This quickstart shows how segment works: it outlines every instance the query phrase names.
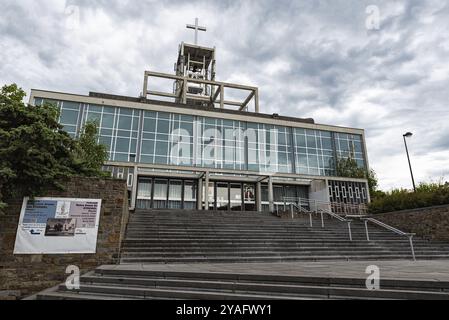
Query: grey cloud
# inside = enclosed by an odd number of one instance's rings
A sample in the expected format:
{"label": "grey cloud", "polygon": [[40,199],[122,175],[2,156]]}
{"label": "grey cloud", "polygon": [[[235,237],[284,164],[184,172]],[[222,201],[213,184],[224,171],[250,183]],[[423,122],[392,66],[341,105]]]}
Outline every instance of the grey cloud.
{"label": "grey cloud", "polygon": [[[449,159],[438,159],[436,153],[449,149],[449,138],[441,132],[448,132],[449,70],[448,66],[449,37],[445,32],[449,27],[449,7],[444,0],[428,2],[413,0],[398,2],[375,0],[276,1],[272,0],[226,1],[152,1],[70,0],[56,9],[51,0],[43,0],[34,12],[28,9],[35,1],[21,0],[5,0],[0,15],[0,79],[1,83],[16,82],[27,90],[32,87],[85,94],[89,91],[100,91],[135,96],[139,93],[144,69],[172,72],[179,42],[192,40],[193,34],[185,29],[185,23],[193,23],[195,16],[208,27],[208,32],[200,34],[200,43],[217,47],[218,80],[245,79],[260,87],[261,105],[263,112],[305,117],[315,116],[316,122],[366,128],[370,165],[377,170],[382,187],[409,186],[408,170],[402,170],[403,160],[402,130],[415,131],[411,147],[417,164],[422,180],[441,171],[433,165],[449,165]],[[381,29],[369,32],[365,27],[367,5],[378,5],[381,13]],[[64,8],[74,5],[79,8],[81,27],[74,30],[65,29]]]}

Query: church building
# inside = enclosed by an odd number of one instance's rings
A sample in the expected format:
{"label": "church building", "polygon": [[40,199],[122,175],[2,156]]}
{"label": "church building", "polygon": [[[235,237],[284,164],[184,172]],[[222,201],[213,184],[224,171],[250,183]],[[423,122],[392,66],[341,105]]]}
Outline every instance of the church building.
{"label": "church building", "polygon": [[[276,211],[285,209],[292,203],[314,200],[318,203],[328,203],[335,213],[359,212],[370,199],[367,180],[337,176],[337,163],[342,159],[353,158],[359,167],[369,169],[363,129],[345,127],[316,123],[313,119],[263,113],[269,106],[260,105],[258,87],[218,81],[216,75],[216,49],[197,45],[197,32],[206,30],[197,24],[187,27],[195,29],[195,44],[180,43],[173,75],[145,70],[141,93],[135,97],[93,92],[84,95],[35,89],[31,90],[30,105],[40,105],[44,102],[54,102],[60,110],[60,122],[71,136],[78,137],[86,121],[97,121],[99,128],[99,142],[108,146],[109,160],[104,167],[113,177],[126,179],[129,190],[131,209],[229,210],[236,211]],[[157,86],[162,80],[169,84],[164,90]]]}

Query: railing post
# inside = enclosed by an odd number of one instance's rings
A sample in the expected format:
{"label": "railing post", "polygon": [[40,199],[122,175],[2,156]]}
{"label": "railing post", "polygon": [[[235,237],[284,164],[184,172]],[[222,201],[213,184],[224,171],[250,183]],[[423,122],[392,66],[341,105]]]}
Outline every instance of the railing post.
{"label": "railing post", "polygon": [[293,210],[293,204],[290,204],[290,209],[292,220],[294,215]]}
{"label": "railing post", "polygon": [[367,226],[368,221],[366,220],[364,220],[365,228],[366,235],[367,241],[370,241],[368,229],[368,224]]}
{"label": "railing post", "polygon": [[309,213],[310,227],[313,227],[312,217],[312,213],[310,211]]}
{"label": "railing post", "polygon": [[348,221],[348,225],[349,237],[350,241],[352,241],[352,237],[351,226],[351,221]]}
{"label": "railing post", "polygon": [[409,235],[408,238],[409,236],[409,240],[411,248],[412,256],[414,261],[416,261],[415,252],[414,253],[413,239],[413,235]]}

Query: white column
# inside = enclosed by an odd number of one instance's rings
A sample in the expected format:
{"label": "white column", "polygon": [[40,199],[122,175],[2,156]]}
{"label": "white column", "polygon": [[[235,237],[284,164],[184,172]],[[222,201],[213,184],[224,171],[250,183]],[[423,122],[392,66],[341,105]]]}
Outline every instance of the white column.
{"label": "white column", "polygon": [[131,202],[131,206],[130,210],[135,210],[137,194],[138,175],[138,167],[136,166],[134,166],[133,180],[132,183]]}
{"label": "white column", "polygon": [[197,208],[198,210],[202,210],[202,204],[203,186],[203,180],[201,175],[201,178],[198,179],[198,187],[197,204]]}
{"label": "white column", "polygon": [[205,206],[205,210],[209,210],[209,171],[207,171],[205,175]]}
{"label": "white column", "polygon": [[256,184],[256,210],[259,212],[263,211],[262,210],[262,198],[261,183],[259,180]]}
{"label": "white column", "polygon": [[273,177],[269,176],[268,181],[268,194],[269,206],[269,210],[270,212],[274,212],[274,206],[273,191],[273,187],[272,178]]}

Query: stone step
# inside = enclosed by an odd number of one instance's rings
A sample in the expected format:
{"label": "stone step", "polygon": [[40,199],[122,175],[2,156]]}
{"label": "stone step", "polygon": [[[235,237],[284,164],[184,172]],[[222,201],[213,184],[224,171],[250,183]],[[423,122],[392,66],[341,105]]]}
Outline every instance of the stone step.
{"label": "stone step", "polygon": [[302,284],[297,282],[289,283],[278,283],[262,282],[239,280],[238,282],[225,279],[216,279],[212,280],[198,279],[168,278],[147,277],[143,278],[128,276],[104,276],[90,275],[81,278],[82,285],[115,285],[119,283],[121,286],[145,288],[187,288],[190,290],[216,292],[225,292],[253,294],[278,295],[285,295],[289,297],[298,297],[311,296],[329,298],[339,297],[356,298],[364,298],[369,297],[373,298],[400,299],[449,299],[449,293],[411,290],[409,288],[383,289],[376,291],[367,290],[361,286],[347,286],[323,285],[323,283],[316,283]]}
{"label": "stone step", "polygon": [[[355,255],[340,255],[336,254],[332,255],[283,256],[251,257],[230,256],[216,257],[206,257],[202,256],[194,257],[183,257],[171,258],[167,257],[155,258],[150,257],[122,258],[120,262],[124,264],[147,263],[160,263],[164,264],[169,263],[230,263],[257,262],[283,262],[306,261],[340,261],[357,260],[361,261],[365,260],[369,261],[384,260],[409,260],[412,258],[411,253],[405,254],[377,254]],[[436,255],[417,254],[415,259],[420,260],[447,259],[449,258],[449,254],[443,255]]]}
{"label": "stone step", "polygon": [[[175,258],[203,258],[222,257],[224,252],[209,252],[205,253],[197,252],[162,253],[142,253],[138,252],[130,253],[124,252],[121,256],[122,260],[134,258],[152,258],[156,259]],[[249,257],[247,258],[256,257],[297,257],[299,256],[304,257],[322,255],[331,255],[335,254],[335,250],[329,250],[320,252],[312,251],[280,252],[272,252],[268,251],[264,252],[235,252],[228,254],[234,257]],[[411,255],[410,251],[391,251],[379,249],[377,250],[372,250],[368,253],[365,251],[359,251],[349,250],[345,251],[339,250],[338,252],[340,256],[350,257],[354,256],[389,255],[393,256],[400,255]],[[438,255],[444,255],[449,258],[449,252],[415,252],[416,255],[425,255],[429,254]]]}
{"label": "stone step", "polygon": [[[228,233],[230,234],[246,232],[257,233],[288,233],[295,234],[300,233],[313,232],[319,234],[321,233],[324,234],[331,232],[339,232],[339,233],[343,231],[347,232],[349,230],[347,228],[343,229],[338,229],[334,230],[325,228],[318,228],[314,229],[306,228],[301,229],[297,228],[281,228],[277,229],[271,228],[224,228],[178,228],[148,227],[133,227],[129,226],[127,230],[129,232],[150,232],[162,234],[191,233],[191,234],[200,233],[209,233],[213,234],[218,233]],[[392,232],[378,231],[373,231],[368,233],[371,235],[383,235],[387,234],[389,235],[393,234]],[[359,229],[351,230],[353,234],[359,234],[365,236],[366,234],[364,230],[357,230]]]}
{"label": "stone step", "polygon": [[[193,239],[212,240],[218,238],[223,240],[228,239],[242,239],[279,240],[288,239],[300,241],[309,239],[310,240],[318,238],[325,240],[326,239],[334,240],[343,239],[349,239],[349,234],[335,235],[336,234],[315,235],[315,236],[308,234],[217,234],[191,234],[187,233],[177,234],[157,234],[135,233],[128,233],[129,238],[154,239],[160,239],[162,240],[169,239],[173,240],[178,239]],[[370,240],[388,240],[395,241],[399,236],[383,235],[370,237]],[[366,241],[366,239],[353,235],[353,239]]]}
{"label": "stone step", "polygon": [[[219,280],[224,280],[234,282],[240,281],[285,284],[300,284],[330,286],[338,286],[366,288],[366,281],[365,277],[356,278],[350,277],[295,275],[291,275],[274,272],[266,273],[262,273],[235,271],[215,271],[211,272],[205,271],[180,270],[147,268],[143,266],[102,265],[85,276],[94,275],[98,276],[121,277],[154,278],[169,279]],[[418,289],[449,293],[449,281],[435,280],[428,280],[408,278],[394,278],[382,277],[380,283],[381,287],[391,289],[417,290]],[[251,265],[246,264],[241,267],[251,269]]]}
{"label": "stone step", "polygon": [[[87,293],[92,294],[112,294],[121,296],[124,295],[132,297],[136,297],[141,299],[168,298],[182,299],[213,300],[273,300],[277,299],[300,300],[306,299],[301,297],[292,297],[269,295],[261,293],[250,294],[214,291],[209,291],[193,290],[190,288],[150,288],[140,287],[122,286],[118,284],[108,286],[104,285],[87,285],[83,284],[80,288],[79,292],[83,294]],[[66,286],[61,286],[59,291],[64,291]]]}
{"label": "stone step", "polygon": [[[170,252],[195,251],[219,251],[223,252],[246,251],[260,251],[262,252],[266,250],[281,251],[312,250],[318,251],[337,250],[366,250],[378,248],[385,248],[382,246],[378,246],[374,244],[367,244],[365,245],[352,246],[346,245],[339,246],[335,245],[330,245],[322,246],[318,245],[314,246],[307,245],[287,246],[280,245],[274,246],[235,246],[231,247],[225,246],[208,246],[204,245],[180,246],[172,247],[174,246],[162,246],[158,245],[152,246],[131,246],[123,247],[123,252],[134,252],[138,251],[140,252],[151,251]],[[432,251],[449,252],[449,249],[439,249],[431,246],[429,247],[414,247],[416,251]],[[392,246],[387,249],[391,250],[410,250],[410,245],[404,246]]]}

